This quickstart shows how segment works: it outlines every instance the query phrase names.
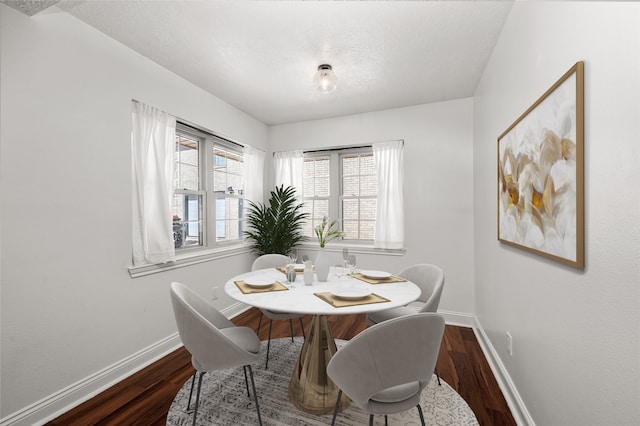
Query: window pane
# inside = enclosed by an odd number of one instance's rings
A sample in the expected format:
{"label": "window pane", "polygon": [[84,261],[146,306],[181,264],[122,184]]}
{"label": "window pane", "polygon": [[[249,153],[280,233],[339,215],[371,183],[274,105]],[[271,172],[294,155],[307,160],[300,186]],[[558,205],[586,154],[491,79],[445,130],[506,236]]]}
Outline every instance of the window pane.
{"label": "window pane", "polygon": [[309,195],[314,193],[314,179],[309,179],[305,178],[303,181],[303,191],[307,196],[308,197]]}
{"label": "window pane", "polygon": [[329,216],[329,200],[314,200],[314,205],[313,218],[316,219],[320,219],[320,220],[325,216]]}
{"label": "window pane", "polygon": [[375,221],[376,217],[376,213],[377,199],[362,199],[360,203],[360,218],[363,220],[368,220]]}
{"label": "window pane", "polygon": [[322,177],[329,176],[330,172],[330,160],[327,156],[323,158],[319,158],[315,160],[315,165],[316,169],[315,174],[318,177]]}
{"label": "window pane", "polygon": [[180,248],[192,246],[200,246],[203,244],[202,231],[202,196],[195,194],[175,194],[173,206],[173,226],[174,244],[175,248]]}
{"label": "window pane", "polygon": [[230,194],[236,194],[241,195],[243,192],[243,178],[244,168],[242,155],[236,152],[230,151],[214,145],[213,154],[213,166],[214,170],[213,177],[213,186],[215,192],[224,192]]}
{"label": "window pane", "polygon": [[321,197],[328,197],[330,193],[329,184],[330,186],[330,180],[328,176],[326,177],[319,177],[315,179],[315,189],[314,196]]}
{"label": "window pane", "polygon": [[377,185],[377,177],[372,154],[368,153],[341,155],[342,177],[342,205],[343,225],[345,233],[345,239],[372,240],[375,229]]}
{"label": "window pane", "polygon": [[374,175],[369,175],[367,176],[362,176],[360,180],[360,196],[377,196],[377,177]]}
{"label": "window pane", "polygon": [[346,175],[343,179],[343,185],[342,194],[345,196],[359,196],[359,178],[356,176],[352,176],[348,177]]}
{"label": "window pane", "polygon": [[243,176],[229,174],[227,177],[228,178],[228,182],[227,193],[241,195],[243,191],[242,187],[243,183]]}
{"label": "window pane", "polygon": [[330,156],[322,156],[320,157],[309,157],[304,159],[304,179],[303,183],[304,189],[304,200],[305,204],[304,211],[309,214],[309,218],[305,223],[303,229],[304,236],[315,237],[313,230],[321,221],[324,216],[329,216],[329,202],[331,178],[330,173]]}
{"label": "window pane", "polygon": [[228,156],[227,169],[229,173],[240,174],[242,173],[242,163],[238,157],[237,156],[228,154]]}
{"label": "window pane", "polygon": [[305,197],[327,197],[330,193],[330,159],[327,157],[319,157],[317,158],[313,158],[305,159],[304,166],[304,179],[303,184]]}
{"label": "window pane", "polygon": [[216,241],[226,241],[239,240],[242,235],[242,212],[243,198],[220,197],[216,197]]}
{"label": "window pane", "polygon": [[363,174],[375,174],[375,164],[373,154],[364,154],[360,156],[360,173]]}
{"label": "window pane", "polygon": [[342,214],[344,220],[357,220],[359,214],[358,203],[359,203],[357,199],[347,199],[343,201],[343,209]]}
{"label": "window pane", "polygon": [[368,240],[372,240],[374,239],[375,229],[375,222],[369,221],[363,221],[361,222],[360,223],[360,233],[359,238],[362,239]]}
{"label": "window pane", "polygon": [[352,239],[358,239],[358,221],[346,220],[343,223],[344,238],[345,240]]}
{"label": "window pane", "polygon": [[343,176],[353,176],[358,174],[358,168],[359,164],[358,160],[358,156],[344,156],[342,160],[343,166]]}
{"label": "window pane", "polygon": [[197,140],[183,136],[185,135],[176,134],[176,145],[175,160],[176,162],[174,182],[175,188],[193,190],[198,190],[199,184],[198,153],[199,144]]}
{"label": "window pane", "polygon": [[213,177],[214,183],[214,192],[226,192],[227,186],[227,175],[225,172],[221,171],[215,170],[213,174],[214,178]]}

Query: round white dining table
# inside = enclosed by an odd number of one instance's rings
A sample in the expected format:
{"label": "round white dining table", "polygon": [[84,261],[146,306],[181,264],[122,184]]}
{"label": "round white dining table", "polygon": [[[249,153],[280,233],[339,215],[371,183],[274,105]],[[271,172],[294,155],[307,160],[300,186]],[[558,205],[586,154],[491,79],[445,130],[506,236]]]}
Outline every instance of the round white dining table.
{"label": "round white dining table", "polygon": [[[327,414],[332,413],[339,390],[326,374],[326,366],[337,349],[326,316],[333,315],[359,314],[388,309],[405,305],[417,299],[421,293],[420,288],[410,281],[371,284],[347,275],[338,277],[331,271],[326,282],[318,282],[316,277],[312,285],[304,285],[303,274],[299,273],[295,281],[289,284],[284,274],[274,267],[241,274],[230,279],[225,285],[225,292],[234,299],[242,303],[266,310],[312,315],[311,325],[307,333],[289,384],[288,394],[291,401],[297,408],[310,413]],[[343,294],[371,294],[384,302],[336,307],[316,295],[320,293]],[[244,294],[235,282],[277,282],[285,286],[287,290],[261,292]],[[344,394],[340,405],[343,410],[349,405],[350,400]]]}

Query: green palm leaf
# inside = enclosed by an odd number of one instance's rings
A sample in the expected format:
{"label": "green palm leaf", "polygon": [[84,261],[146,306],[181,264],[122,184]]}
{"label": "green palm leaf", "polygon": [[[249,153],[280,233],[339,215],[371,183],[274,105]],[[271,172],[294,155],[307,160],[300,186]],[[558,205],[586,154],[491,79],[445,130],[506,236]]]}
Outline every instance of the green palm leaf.
{"label": "green palm leaf", "polygon": [[303,204],[297,202],[295,195],[295,188],[282,185],[273,190],[267,204],[250,202],[247,211],[247,222],[249,229],[244,232],[246,239],[252,243],[252,251],[260,255],[274,253],[286,255],[301,242],[307,239],[302,232],[303,225],[309,214],[302,212]]}

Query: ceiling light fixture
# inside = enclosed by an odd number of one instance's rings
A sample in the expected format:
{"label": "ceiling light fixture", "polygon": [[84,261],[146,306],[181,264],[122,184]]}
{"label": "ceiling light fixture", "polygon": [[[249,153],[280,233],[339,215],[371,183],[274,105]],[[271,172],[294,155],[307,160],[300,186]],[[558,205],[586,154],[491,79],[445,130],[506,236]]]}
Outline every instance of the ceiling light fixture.
{"label": "ceiling light fixture", "polygon": [[329,93],[336,89],[336,83],[337,79],[332,69],[331,65],[323,64],[319,66],[314,78],[314,84],[317,88],[319,90],[324,93]]}

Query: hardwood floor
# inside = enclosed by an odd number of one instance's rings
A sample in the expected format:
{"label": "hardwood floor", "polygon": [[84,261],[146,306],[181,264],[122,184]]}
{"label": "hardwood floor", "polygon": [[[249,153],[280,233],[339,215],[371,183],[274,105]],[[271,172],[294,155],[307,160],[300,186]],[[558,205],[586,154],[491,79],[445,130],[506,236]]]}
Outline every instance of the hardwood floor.
{"label": "hardwood floor", "polygon": [[[193,373],[189,353],[181,348],[61,416],[49,422],[47,426],[126,425],[155,426],[165,425],[167,413],[176,394]],[[447,325],[437,363],[437,369],[441,377],[466,400],[482,426],[496,426],[516,424],[471,328],[467,328]],[[367,327],[364,315],[328,316],[329,323],[335,338],[350,339]],[[255,330],[258,324],[259,310],[252,308],[232,320],[235,324],[248,326]],[[286,337],[290,334],[288,321],[274,321],[272,338]],[[268,335],[268,320],[264,317],[259,335],[261,340],[266,340]],[[294,320],[294,334],[302,336],[298,322]],[[305,317],[305,329],[309,323],[310,317]]]}

